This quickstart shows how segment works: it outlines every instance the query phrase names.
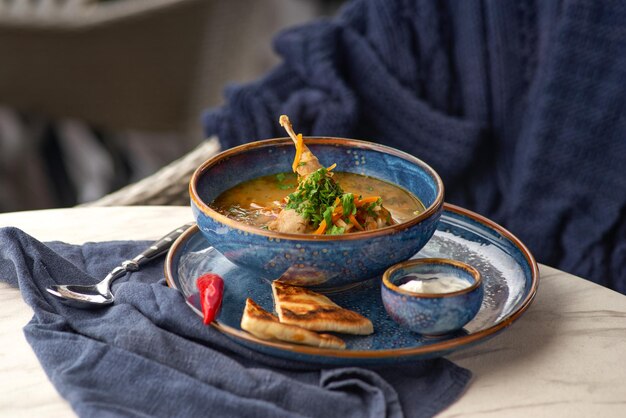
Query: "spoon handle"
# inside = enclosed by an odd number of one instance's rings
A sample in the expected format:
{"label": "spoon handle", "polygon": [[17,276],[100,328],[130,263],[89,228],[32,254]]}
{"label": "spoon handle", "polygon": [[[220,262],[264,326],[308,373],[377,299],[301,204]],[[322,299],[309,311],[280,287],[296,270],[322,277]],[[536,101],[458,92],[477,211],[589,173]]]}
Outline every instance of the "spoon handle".
{"label": "spoon handle", "polygon": [[167,251],[178,237],[190,227],[195,224],[192,222],[179,227],[165,235],[154,243],[144,251],[130,260],[125,261],[122,265],[126,271],[135,271],[141,266],[158,257]]}

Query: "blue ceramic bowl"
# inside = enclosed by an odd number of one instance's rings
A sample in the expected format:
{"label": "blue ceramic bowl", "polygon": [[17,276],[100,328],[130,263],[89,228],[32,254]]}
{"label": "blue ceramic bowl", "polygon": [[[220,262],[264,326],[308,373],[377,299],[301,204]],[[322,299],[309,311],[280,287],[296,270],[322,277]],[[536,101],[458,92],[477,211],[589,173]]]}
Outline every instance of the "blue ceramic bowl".
{"label": "blue ceramic bowl", "polygon": [[[384,273],[381,288],[383,305],[388,314],[399,324],[415,332],[425,335],[443,335],[459,330],[473,318],[479,310],[482,303],[484,290],[480,273],[474,268],[462,262],[445,259],[431,258],[429,259],[416,259],[400,263],[390,268]],[[399,287],[403,284],[418,277],[441,277],[445,275],[460,279],[471,284],[467,288],[447,293],[415,293]]]}
{"label": "blue ceramic bowl", "polygon": [[265,230],[234,221],[212,209],[209,205],[224,191],[242,182],[261,176],[290,171],[295,149],[289,137],[249,143],[224,151],[205,162],[195,171],[190,181],[191,208],[201,232],[211,245],[233,263],[269,280],[277,279],[303,286],[323,288],[335,288],[353,284],[381,275],[388,267],[411,257],[423,247],[434,233],[443,208],[443,183],[435,171],[417,158],[395,149],[378,144],[348,139],[308,137],[304,142],[325,166],[337,163],[337,170],[367,175],[401,186],[419,198],[427,209],[409,221],[376,230],[339,235],[288,234]]}

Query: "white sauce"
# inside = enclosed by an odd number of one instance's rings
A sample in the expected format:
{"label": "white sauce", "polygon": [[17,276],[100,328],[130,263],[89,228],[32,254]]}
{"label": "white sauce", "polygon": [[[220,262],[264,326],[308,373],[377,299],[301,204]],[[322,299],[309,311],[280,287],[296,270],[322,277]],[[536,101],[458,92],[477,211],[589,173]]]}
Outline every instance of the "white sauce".
{"label": "white sauce", "polygon": [[423,275],[423,278],[416,274],[410,276],[417,278],[406,282],[398,287],[409,292],[420,293],[449,293],[461,290],[469,287],[473,284],[469,282],[452,275],[446,275],[438,273],[436,277],[429,275]]}

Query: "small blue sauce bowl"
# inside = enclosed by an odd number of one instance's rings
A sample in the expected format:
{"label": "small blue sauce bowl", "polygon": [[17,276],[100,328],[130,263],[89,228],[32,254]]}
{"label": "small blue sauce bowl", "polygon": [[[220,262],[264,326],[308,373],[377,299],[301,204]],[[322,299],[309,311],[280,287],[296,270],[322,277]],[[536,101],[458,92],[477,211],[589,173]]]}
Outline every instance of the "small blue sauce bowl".
{"label": "small blue sauce bowl", "polygon": [[[384,273],[381,288],[382,300],[385,308],[390,317],[399,324],[417,333],[429,336],[438,336],[458,331],[476,315],[481,306],[484,292],[480,273],[473,267],[455,260],[431,258],[405,261],[391,267]],[[418,277],[422,280],[433,280],[444,276],[451,277],[468,282],[469,286],[463,289],[446,293],[417,293],[398,287]]]}
{"label": "small blue sauce bowl", "polygon": [[389,147],[364,141],[324,137],[307,137],[304,142],[326,167],[336,162],[338,171],[351,172],[377,178],[400,186],[419,198],[427,210],[406,221],[376,230],[339,235],[321,235],[282,233],[265,230],[238,222],[214,210],[210,205],[223,192],[242,182],[265,175],[290,171],[295,152],[293,143],[288,137],[248,143],[225,151],[208,160],[197,169],[190,180],[191,207],[200,231],[210,244],[232,262],[268,280],[278,279],[296,285],[323,289],[347,287],[380,275],[389,267],[414,255],[427,243],[434,233],[443,209],[443,184],[437,173],[425,163],[410,155]]}

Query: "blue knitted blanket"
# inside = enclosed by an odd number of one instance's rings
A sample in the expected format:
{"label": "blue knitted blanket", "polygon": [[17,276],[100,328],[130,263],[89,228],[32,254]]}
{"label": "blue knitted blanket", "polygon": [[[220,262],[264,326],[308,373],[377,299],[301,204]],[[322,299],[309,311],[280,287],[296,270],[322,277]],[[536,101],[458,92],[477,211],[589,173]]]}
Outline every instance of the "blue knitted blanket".
{"label": "blue knitted blanket", "polygon": [[284,62],[256,83],[227,88],[225,106],[207,111],[203,118],[206,135],[217,134],[225,147],[269,137],[285,136],[277,122],[278,116],[286,112],[302,134],[352,137],[387,144],[412,153],[433,166],[440,173],[446,185],[446,200],[484,214],[505,226],[524,241],[539,260],[626,294],[626,2],[615,0],[591,1],[505,0],[499,1],[353,0],[333,20],[321,20],[280,33],[275,40],[275,48]]}

